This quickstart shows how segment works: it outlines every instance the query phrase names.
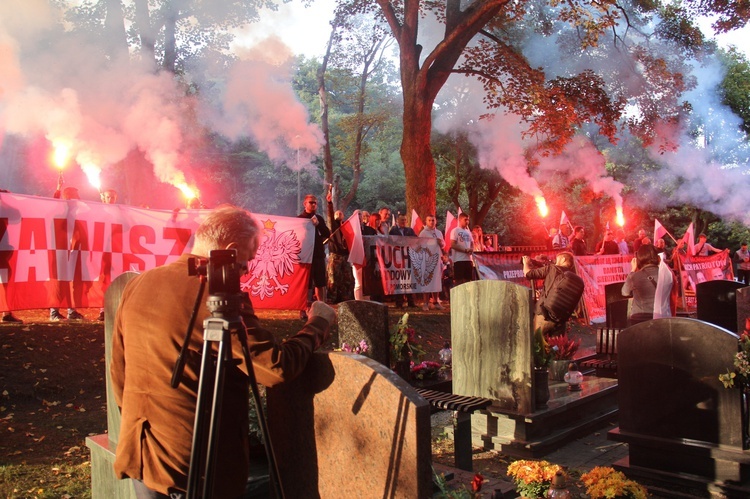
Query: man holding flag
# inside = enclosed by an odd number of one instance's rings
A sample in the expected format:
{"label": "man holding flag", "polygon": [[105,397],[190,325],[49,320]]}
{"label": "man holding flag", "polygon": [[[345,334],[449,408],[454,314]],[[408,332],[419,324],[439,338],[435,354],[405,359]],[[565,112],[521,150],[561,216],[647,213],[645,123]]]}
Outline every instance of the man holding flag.
{"label": "man holding flag", "polygon": [[341,229],[343,222],[343,212],[339,210],[334,212],[332,202],[329,195],[328,208],[329,215],[331,218],[331,235],[328,240],[329,255],[328,264],[328,297],[332,303],[338,303],[342,301],[351,300],[353,296],[354,279],[349,259],[349,246]]}

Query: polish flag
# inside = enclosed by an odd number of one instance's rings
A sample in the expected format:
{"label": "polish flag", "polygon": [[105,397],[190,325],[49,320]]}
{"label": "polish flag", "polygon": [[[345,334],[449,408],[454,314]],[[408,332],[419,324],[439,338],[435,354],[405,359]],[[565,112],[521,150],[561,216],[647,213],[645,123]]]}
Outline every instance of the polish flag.
{"label": "polish flag", "polygon": [[654,242],[655,242],[659,239],[668,234],[668,232],[658,220],[659,219],[655,219],[654,236]]}
{"label": "polish flag", "polygon": [[[449,252],[451,243],[450,236],[452,230],[456,227],[458,223],[457,218],[454,217],[450,211],[447,211],[446,216],[446,226],[444,234],[445,235],[444,240],[445,244],[444,249],[446,253]],[[459,212],[460,214],[460,207]]]}
{"label": "polish flag", "polygon": [[561,226],[566,224],[570,226],[571,224],[565,212],[563,211],[562,210],[560,220],[560,224]]}
{"label": "polish flag", "polygon": [[416,211],[412,208],[411,223],[411,227],[414,231],[417,236],[419,235],[424,227],[424,225]]}
{"label": "polish flag", "polygon": [[690,257],[694,255],[694,246],[695,242],[694,237],[694,227],[692,222],[691,222],[683,238],[687,246],[687,253]]}
{"label": "polish flag", "polygon": [[349,249],[349,253],[348,262],[358,265],[362,265],[364,261],[364,251],[361,230],[361,215],[359,210],[355,210],[353,214],[341,225],[340,229]]}

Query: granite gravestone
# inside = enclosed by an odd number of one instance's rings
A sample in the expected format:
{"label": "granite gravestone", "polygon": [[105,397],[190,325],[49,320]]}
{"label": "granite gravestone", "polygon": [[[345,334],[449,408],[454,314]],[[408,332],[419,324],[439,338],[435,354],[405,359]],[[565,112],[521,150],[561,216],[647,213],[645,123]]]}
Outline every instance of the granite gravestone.
{"label": "granite gravestone", "polygon": [[364,339],[367,343],[369,349],[365,355],[390,368],[390,334],[388,324],[388,306],[379,302],[367,301],[352,301],[341,302],[338,307],[338,324],[339,348],[345,343],[351,346],[356,346]]}
{"label": "granite gravestone", "polygon": [[532,325],[532,301],[530,288],[507,281],[487,280],[466,283],[451,289],[451,340],[453,352],[453,394],[495,399],[494,407],[528,413],[534,410],[533,390]]}
{"label": "granite gravestone", "polygon": [[105,345],[105,360],[107,416],[108,433],[86,438],[86,444],[91,452],[91,467],[92,497],[105,497],[119,499],[130,499],[136,497],[130,480],[119,480],[114,473],[113,466],[120,428],[120,412],[115,400],[110,373],[114,320],[123,290],[128,282],[139,274],[134,272],[126,272],[117,277],[108,287],[105,293],[105,321],[104,325]]}
{"label": "granite gravestone", "polygon": [[618,282],[605,285],[606,317],[606,327],[620,329],[627,328],[629,298],[622,296],[622,287],[625,282]]}
{"label": "granite gravestone", "polygon": [[293,380],[268,389],[267,394],[269,429],[285,496],[305,498],[328,497],[394,497],[425,498],[432,497],[430,425],[430,407],[428,402],[414,391],[407,383],[385,366],[364,356],[339,352],[327,353],[314,353],[304,372]]}
{"label": "granite gravestone", "polygon": [[698,319],[724,328],[733,332],[737,332],[737,318],[736,291],[746,285],[735,281],[725,280],[712,280],[696,284],[697,316]]}
{"label": "granite gravestone", "polygon": [[619,405],[619,428],[610,432],[609,438],[629,443],[629,458],[617,463],[618,467],[638,476],[660,477],[667,481],[681,479],[718,483],[747,480],[750,458],[743,450],[743,421],[740,390],[724,388],[717,376],[733,368],[733,359],[738,347],[736,335],[706,322],[683,318],[654,319],[631,327],[619,333],[618,340]]}

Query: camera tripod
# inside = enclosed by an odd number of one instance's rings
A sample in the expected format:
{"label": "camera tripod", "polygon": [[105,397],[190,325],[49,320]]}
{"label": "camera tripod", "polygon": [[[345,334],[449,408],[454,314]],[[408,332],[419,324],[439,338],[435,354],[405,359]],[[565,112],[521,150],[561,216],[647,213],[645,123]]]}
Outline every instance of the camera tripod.
{"label": "camera tripod", "polygon": [[[202,357],[199,378],[187,487],[187,499],[207,499],[213,497],[218,451],[218,436],[221,429],[221,416],[226,370],[236,363],[232,355],[232,336],[236,335],[241,346],[261,430],[270,471],[270,482],[276,497],[283,499],[284,495],[257,384],[257,380],[247,346],[247,331],[239,313],[239,277],[237,277],[236,292],[215,292],[211,283],[211,265],[213,261],[209,261],[209,296],[206,303],[212,316],[204,320],[204,333]],[[201,283],[184,342],[173,372],[172,387],[177,388],[185,366],[185,357],[206,282],[201,268],[197,268]],[[214,356],[214,344],[218,346]]]}

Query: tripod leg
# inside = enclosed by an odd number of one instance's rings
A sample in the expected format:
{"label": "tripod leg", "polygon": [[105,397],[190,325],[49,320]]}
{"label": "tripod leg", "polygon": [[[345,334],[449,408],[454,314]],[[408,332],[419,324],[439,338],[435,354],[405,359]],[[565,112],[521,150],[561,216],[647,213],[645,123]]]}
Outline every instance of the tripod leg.
{"label": "tripod leg", "polygon": [[219,344],[218,357],[218,364],[215,370],[215,376],[213,392],[213,401],[211,413],[206,455],[205,454],[206,466],[204,484],[203,497],[208,498],[213,497],[213,485],[216,472],[218,452],[216,447],[218,446],[222,408],[222,397],[227,366],[232,360],[231,338],[230,333],[227,329],[222,329],[222,338]]}
{"label": "tripod leg", "polygon": [[214,375],[215,368],[212,360],[213,342],[204,339],[195,414],[187,488],[187,498],[194,499],[199,497],[200,484],[203,478],[202,474],[205,467],[204,452],[207,436],[205,428],[205,422],[209,406],[208,402],[212,399],[211,386],[207,383]]}

